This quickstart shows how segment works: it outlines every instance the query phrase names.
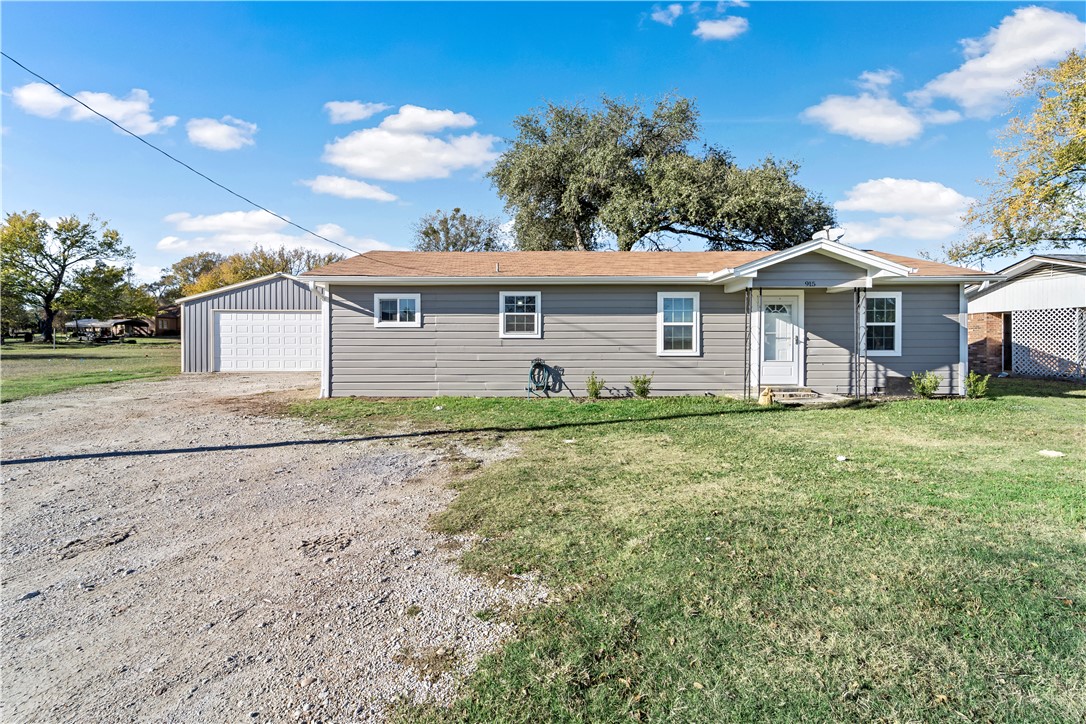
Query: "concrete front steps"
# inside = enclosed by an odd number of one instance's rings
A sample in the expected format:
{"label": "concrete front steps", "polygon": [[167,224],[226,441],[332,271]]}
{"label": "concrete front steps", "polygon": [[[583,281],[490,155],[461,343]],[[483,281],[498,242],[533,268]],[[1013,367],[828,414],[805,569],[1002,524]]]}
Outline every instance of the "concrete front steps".
{"label": "concrete front steps", "polygon": [[783,405],[798,405],[829,404],[841,402],[849,398],[831,394],[820,394],[807,387],[789,386],[779,386],[766,385],[761,388],[762,394],[768,388],[772,389],[773,401]]}

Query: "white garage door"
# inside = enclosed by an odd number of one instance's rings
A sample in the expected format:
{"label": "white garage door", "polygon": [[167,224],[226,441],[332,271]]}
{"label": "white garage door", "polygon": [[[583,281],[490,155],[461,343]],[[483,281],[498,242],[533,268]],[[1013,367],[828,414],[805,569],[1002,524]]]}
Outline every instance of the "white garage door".
{"label": "white garage door", "polygon": [[321,312],[288,312],[216,312],[215,371],[229,372],[240,371],[300,371],[319,370],[321,351]]}

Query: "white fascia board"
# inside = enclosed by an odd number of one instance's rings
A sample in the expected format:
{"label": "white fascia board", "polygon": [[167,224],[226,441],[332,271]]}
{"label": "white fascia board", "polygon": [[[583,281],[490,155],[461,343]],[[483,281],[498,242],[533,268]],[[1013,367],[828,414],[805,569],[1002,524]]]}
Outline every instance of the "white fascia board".
{"label": "white fascia board", "polygon": [[1072,268],[1086,269],[1086,263],[1076,262],[1048,257],[1041,255],[1035,255],[1016,263],[1002,270],[998,273],[1008,279],[1018,276],[1044,264],[1049,264],[1066,266]]}
{"label": "white fascia board", "polygon": [[875,286],[894,285],[904,284],[913,285],[952,284],[977,284],[984,281],[999,281],[1004,278],[997,275],[989,275],[983,276],[974,275],[970,276],[931,276],[894,278],[896,277],[878,278],[874,280]]}
{"label": "white fascia board", "polygon": [[745,276],[762,269],[811,253],[819,253],[851,263],[871,271],[877,270],[903,277],[910,275],[914,270],[905,266],[836,242],[821,240],[813,240],[745,264],[730,270],[730,274],[725,270],[714,276],[713,280],[733,276]]}
{"label": "white fascia board", "polygon": [[282,272],[277,272],[272,274],[225,286],[197,294],[177,299],[175,303],[180,304],[196,300],[229,291],[257,284],[277,278],[287,278],[299,281],[304,281],[290,274]]}
{"label": "white fascia board", "polygon": [[709,283],[709,278],[697,276],[627,277],[422,277],[313,276],[315,277],[302,277],[302,281],[310,281],[322,284],[349,285],[426,286],[443,285],[520,285],[524,284],[541,285],[589,285],[648,284],[688,284],[705,285]]}

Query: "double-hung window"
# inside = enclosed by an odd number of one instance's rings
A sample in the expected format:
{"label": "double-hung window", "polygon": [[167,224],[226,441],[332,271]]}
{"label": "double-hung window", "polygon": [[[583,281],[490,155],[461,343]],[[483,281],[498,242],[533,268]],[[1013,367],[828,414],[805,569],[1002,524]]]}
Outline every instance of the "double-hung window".
{"label": "double-hung window", "polygon": [[422,327],[421,300],[419,294],[374,294],[374,327]]}
{"label": "double-hung window", "polygon": [[700,356],[700,292],[659,292],[658,297],[657,324],[657,354],[661,356]]}
{"label": "double-hung window", "polygon": [[504,291],[499,293],[499,333],[501,338],[541,338],[541,292]]}
{"label": "double-hung window", "polygon": [[903,353],[901,347],[902,335],[902,292],[870,292],[866,293],[866,347],[868,356],[899,356]]}

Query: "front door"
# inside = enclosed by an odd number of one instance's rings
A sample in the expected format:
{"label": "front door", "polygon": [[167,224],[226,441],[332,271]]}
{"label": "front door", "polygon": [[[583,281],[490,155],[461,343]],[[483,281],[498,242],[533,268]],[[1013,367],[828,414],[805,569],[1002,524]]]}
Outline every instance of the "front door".
{"label": "front door", "polygon": [[762,385],[798,385],[800,381],[802,323],[801,310],[801,298],[797,295],[764,295],[761,301],[760,327],[761,369],[760,381]]}

